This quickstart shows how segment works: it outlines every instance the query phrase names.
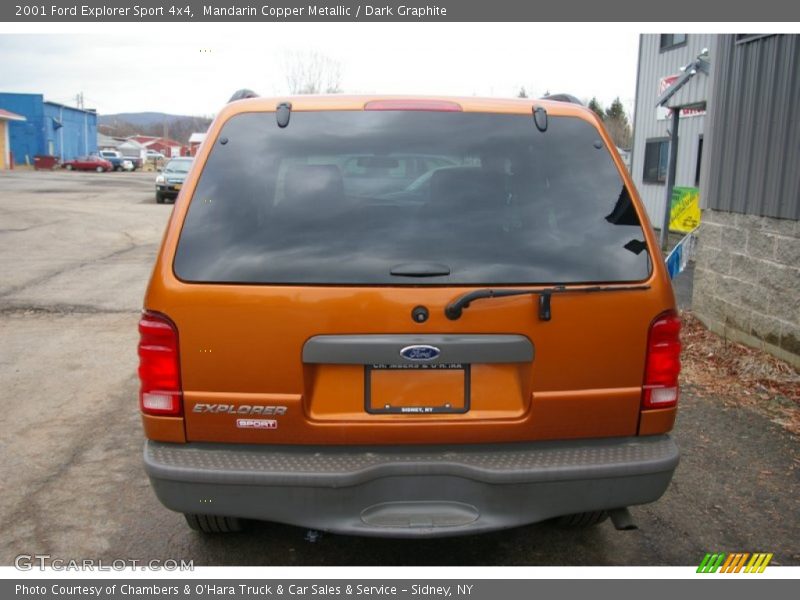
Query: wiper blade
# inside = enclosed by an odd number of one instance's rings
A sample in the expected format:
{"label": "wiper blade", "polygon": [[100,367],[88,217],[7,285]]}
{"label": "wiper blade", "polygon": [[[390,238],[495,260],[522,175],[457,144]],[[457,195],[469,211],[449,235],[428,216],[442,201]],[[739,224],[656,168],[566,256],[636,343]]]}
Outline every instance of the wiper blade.
{"label": "wiper blade", "polygon": [[574,287],[570,288],[560,285],[549,288],[529,289],[512,289],[508,288],[494,289],[485,288],[466,293],[452,301],[444,308],[445,316],[450,320],[458,320],[462,315],[464,309],[469,307],[472,302],[482,299],[527,295],[539,295],[539,319],[548,322],[551,318],[551,298],[552,294],[571,293],[588,293],[645,290],[650,289],[650,285],[616,286],[604,286]]}
{"label": "wiper blade", "polygon": [[406,263],[393,266],[389,273],[394,276],[415,277],[426,277],[445,276],[450,275],[451,271],[447,265],[435,263]]}

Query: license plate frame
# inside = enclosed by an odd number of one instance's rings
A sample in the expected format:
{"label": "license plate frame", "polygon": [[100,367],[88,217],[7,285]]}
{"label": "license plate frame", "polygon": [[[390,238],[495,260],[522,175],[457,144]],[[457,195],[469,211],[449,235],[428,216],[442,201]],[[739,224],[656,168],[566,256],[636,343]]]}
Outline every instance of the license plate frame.
{"label": "license plate frame", "polygon": [[[424,415],[437,414],[464,414],[470,410],[471,390],[470,392],[471,365],[466,363],[443,363],[441,364],[372,364],[364,365],[364,408],[367,413],[379,415],[384,414]],[[429,373],[446,371],[447,372],[463,372],[463,402],[459,405],[422,403],[418,405],[397,405],[385,404],[381,406],[373,405],[374,396],[373,389],[373,373],[386,371],[407,373],[417,371]]]}

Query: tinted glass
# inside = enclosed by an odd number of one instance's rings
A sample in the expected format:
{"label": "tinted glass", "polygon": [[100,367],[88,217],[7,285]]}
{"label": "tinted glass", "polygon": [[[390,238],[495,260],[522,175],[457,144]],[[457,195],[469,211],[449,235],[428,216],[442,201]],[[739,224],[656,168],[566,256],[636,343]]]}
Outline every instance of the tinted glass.
{"label": "tinted glass", "polygon": [[175,274],[184,281],[246,283],[415,285],[610,282],[643,280],[649,273],[649,258],[639,221],[610,154],[593,126],[577,118],[550,117],[547,132],[537,131],[531,116],[470,113],[375,111],[344,111],[336,112],[295,112],[285,130],[277,127],[273,113],[245,113],[228,120],[214,145],[188,209],[174,263]]}
{"label": "tinted glass", "polygon": [[675,46],[683,44],[686,42],[686,34],[661,34],[660,39],[660,48],[663,50]]}

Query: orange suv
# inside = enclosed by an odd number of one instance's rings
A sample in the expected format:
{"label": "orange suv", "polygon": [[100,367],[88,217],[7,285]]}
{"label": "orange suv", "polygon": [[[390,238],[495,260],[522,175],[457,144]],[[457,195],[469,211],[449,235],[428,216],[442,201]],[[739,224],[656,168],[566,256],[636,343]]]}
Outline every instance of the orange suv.
{"label": "orange suv", "polygon": [[640,199],[602,124],[590,110],[570,101],[332,96],[283,99],[249,98],[232,100],[217,116],[194,162],[167,228],[146,295],[140,325],[140,405],[146,438],[143,462],[156,494],[165,507],[185,514],[190,527],[208,532],[236,531],[249,518],[349,534],[401,537],[471,534],[560,517],[569,524],[595,524],[610,515],[618,529],[632,526],[627,506],[653,502],[665,492],[678,462],[678,449],[670,437],[678,396],[680,326],[666,269]]}

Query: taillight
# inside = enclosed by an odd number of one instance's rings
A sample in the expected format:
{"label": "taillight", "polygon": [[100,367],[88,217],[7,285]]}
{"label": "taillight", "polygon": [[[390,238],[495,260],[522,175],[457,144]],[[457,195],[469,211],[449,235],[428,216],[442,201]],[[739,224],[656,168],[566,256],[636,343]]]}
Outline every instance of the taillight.
{"label": "taillight", "polygon": [[170,319],[163,315],[147,311],[142,314],[139,324],[140,341],[138,351],[140,361],[138,372],[140,380],[140,408],[143,413],[152,415],[179,416],[182,412],[182,396],[180,372],[178,336],[177,329]]}
{"label": "taillight", "polygon": [[646,365],[643,384],[642,409],[670,408],[676,406],[679,391],[678,384],[678,378],[680,370],[680,354],[681,350],[680,333],[680,319],[674,311],[668,311],[658,316],[651,324],[648,337]]}
{"label": "taillight", "polygon": [[364,110],[371,111],[383,111],[387,110],[406,111],[430,111],[461,112],[462,108],[460,104],[450,101],[427,99],[388,99],[386,100],[375,100],[367,102],[364,107]]}

